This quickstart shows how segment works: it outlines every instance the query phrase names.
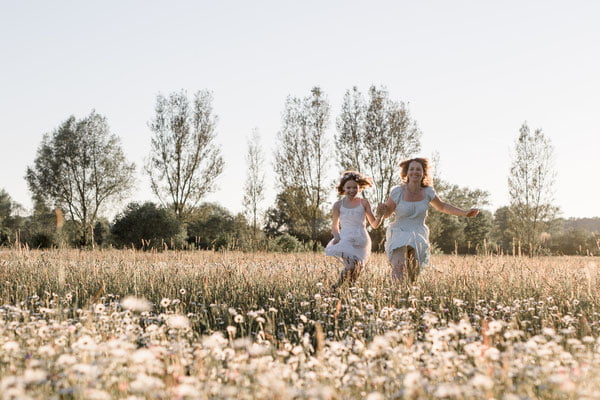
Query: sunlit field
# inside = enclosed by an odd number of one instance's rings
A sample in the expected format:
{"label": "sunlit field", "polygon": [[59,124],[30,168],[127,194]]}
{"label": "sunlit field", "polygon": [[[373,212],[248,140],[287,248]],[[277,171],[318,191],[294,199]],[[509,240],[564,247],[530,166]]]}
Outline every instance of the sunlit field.
{"label": "sunlit field", "polygon": [[569,399],[600,398],[600,317],[599,264],[596,258],[577,257],[551,258],[432,256],[432,264],[412,287],[392,285],[385,257],[376,254],[354,287],[344,287],[333,294],[326,289],[337,279],[339,264],[320,254],[294,254],[288,255],[200,252],[67,251],[29,251],[7,250],[0,252],[0,391],[2,399],[348,399],[428,398]]}

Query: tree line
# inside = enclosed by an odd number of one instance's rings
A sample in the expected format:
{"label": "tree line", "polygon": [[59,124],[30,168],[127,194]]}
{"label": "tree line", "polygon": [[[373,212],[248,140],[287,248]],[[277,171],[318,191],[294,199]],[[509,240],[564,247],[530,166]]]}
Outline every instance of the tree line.
{"label": "tree line", "polygon": [[[373,205],[386,200],[392,187],[399,183],[399,161],[420,154],[422,133],[405,102],[392,99],[385,88],[371,86],[364,95],[356,86],[346,91],[339,114],[335,119],[335,133],[330,135],[331,109],[327,96],[319,87],[314,87],[306,97],[287,96],[273,155],[276,195],[273,205],[265,207],[265,155],[259,132],[255,129],[247,141],[246,162],[247,169],[243,197],[244,212],[236,215],[219,205],[202,201],[212,191],[226,163],[216,142],[218,119],[212,108],[212,92],[199,90],[190,99],[185,90],[157,96],[153,115],[149,121],[151,149],[143,169],[150,179],[151,189],[158,202],[130,203],[109,222],[102,213],[122,202],[132,191],[136,166],[126,160],[119,137],[111,132],[106,118],[94,111],[82,119],[71,116],[51,132],[44,135],[33,162],[24,173],[34,205],[31,215],[23,216],[23,208],[13,202],[6,191],[0,191],[0,241],[5,245],[26,245],[30,247],[76,246],[83,247],[106,246],[144,248],[190,248],[288,251],[321,249],[330,238],[330,197],[338,172],[352,168],[374,178],[375,186],[364,194]],[[532,132],[524,122],[515,141],[507,182],[510,194],[510,204],[493,212],[485,210],[474,219],[460,219],[431,210],[427,221],[434,249],[446,253],[558,254],[598,254],[600,248],[594,231],[562,229],[558,206],[553,205],[554,157],[552,143],[540,128]],[[460,187],[444,180],[436,173],[433,183],[440,197],[462,207],[489,205],[489,193],[475,188]],[[384,228],[371,231],[375,251],[383,248]],[[432,156],[434,167],[440,163],[438,153]]]}

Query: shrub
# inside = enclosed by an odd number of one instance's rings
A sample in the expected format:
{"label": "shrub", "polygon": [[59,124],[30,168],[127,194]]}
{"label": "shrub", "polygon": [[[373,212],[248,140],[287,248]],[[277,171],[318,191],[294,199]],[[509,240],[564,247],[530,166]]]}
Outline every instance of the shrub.
{"label": "shrub", "polygon": [[135,203],[130,203],[126,208],[124,212],[115,218],[111,231],[115,245],[127,247],[132,246],[139,249],[159,248],[162,249],[165,245],[171,248],[182,248],[185,238],[185,233],[183,225],[172,211],[158,206],[150,201],[143,204]]}

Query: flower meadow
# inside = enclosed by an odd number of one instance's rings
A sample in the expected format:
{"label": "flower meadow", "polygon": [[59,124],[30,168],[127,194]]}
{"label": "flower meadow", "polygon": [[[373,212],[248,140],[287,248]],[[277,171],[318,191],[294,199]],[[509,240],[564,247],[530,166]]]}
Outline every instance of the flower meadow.
{"label": "flower meadow", "polygon": [[395,285],[389,278],[389,268],[383,255],[375,254],[355,285],[332,292],[327,289],[336,279],[340,266],[332,259],[313,253],[281,254],[224,252],[139,252],[126,250],[88,251],[64,250],[38,251],[16,249],[0,251],[0,399],[257,399],[600,399],[600,313],[599,264],[595,258],[577,257],[527,258],[503,256],[432,256],[432,264],[413,285]]}

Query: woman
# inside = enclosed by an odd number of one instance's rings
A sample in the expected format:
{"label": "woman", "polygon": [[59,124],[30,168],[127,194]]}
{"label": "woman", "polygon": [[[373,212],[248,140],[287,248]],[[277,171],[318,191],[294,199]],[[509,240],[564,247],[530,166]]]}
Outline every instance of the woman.
{"label": "woman", "polygon": [[466,211],[440,200],[432,186],[429,168],[429,161],[424,158],[414,158],[400,162],[402,184],[393,188],[387,201],[378,205],[377,211],[384,219],[395,213],[395,221],[387,228],[385,250],[392,268],[392,279],[402,282],[406,273],[409,282],[413,282],[416,278],[420,269],[428,265],[430,252],[429,237],[429,228],[424,224],[430,203],[436,209],[447,214],[459,216],[474,217],[480,212],[475,208]]}

